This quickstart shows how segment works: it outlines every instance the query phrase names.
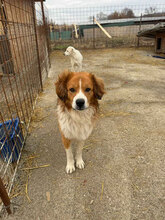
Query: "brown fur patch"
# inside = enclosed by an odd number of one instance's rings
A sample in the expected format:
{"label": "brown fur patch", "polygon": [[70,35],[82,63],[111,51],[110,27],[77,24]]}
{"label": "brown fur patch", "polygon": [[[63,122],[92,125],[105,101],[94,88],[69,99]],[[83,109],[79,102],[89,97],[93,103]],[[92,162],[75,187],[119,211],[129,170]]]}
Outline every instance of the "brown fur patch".
{"label": "brown fur patch", "polygon": [[56,88],[56,92],[58,96],[61,100],[65,102],[67,100],[68,94],[67,87],[67,83],[69,79],[72,75],[73,73],[68,71],[64,71],[63,73],[59,75],[58,79],[55,83]]}
{"label": "brown fur patch", "polygon": [[92,74],[92,78],[94,87],[94,93],[96,98],[100,100],[105,93],[105,90],[103,80],[97,77]]}
{"label": "brown fur patch", "polygon": [[71,141],[72,140],[70,140],[66,138],[65,137],[61,131],[62,141],[63,143],[65,148],[68,149],[69,149]]}

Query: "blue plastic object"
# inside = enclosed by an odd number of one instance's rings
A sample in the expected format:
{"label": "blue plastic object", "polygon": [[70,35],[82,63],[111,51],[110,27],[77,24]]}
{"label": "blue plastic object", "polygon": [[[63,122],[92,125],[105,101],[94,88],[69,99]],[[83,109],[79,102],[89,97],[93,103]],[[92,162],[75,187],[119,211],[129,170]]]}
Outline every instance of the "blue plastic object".
{"label": "blue plastic object", "polygon": [[[20,151],[23,145],[23,140],[24,140],[21,128],[20,127],[19,119],[17,117],[16,119],[5,121],[7,122],[1,123],[0,124],[0,158],[1,158],[6,162],[8,162],[10,158],[11,159],[10,162],[16,162],[18,158]],[[8,133],[8,138],[7,136]],[[7,129],[7,133],[6,131]]]}
{"label": "blue plastic object", "polygon": [[152,57],[156,58],[165,59],[165,57],[153,55]]}

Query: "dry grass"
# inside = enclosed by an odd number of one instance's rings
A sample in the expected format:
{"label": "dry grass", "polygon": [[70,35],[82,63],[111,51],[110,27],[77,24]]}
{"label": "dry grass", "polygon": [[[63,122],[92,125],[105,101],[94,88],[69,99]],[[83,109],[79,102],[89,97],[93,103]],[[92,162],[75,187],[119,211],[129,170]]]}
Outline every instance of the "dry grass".
{"label": "dry grass", "polygon": [[36,108],[32,117],[32,124],[34,121],[34,123],[43,121],[43,120],[49,116],[49,114],[46,114],[43,108],[37,108],[37,110]]}
{"label": "dry grass", "polygon": [[100,107],[100,114],[99,114],[101,118],[108,117],[113,117],[124,116],[122,117],[133,115],[133,113],[129,112],[121,111],[117,111],[109,110],[110,107],[109,106],[113,104],[119,104],[123,101],[121,100],[117,100],[119,101],[109,101],[102,103],[102,105]]}
{"label": "dry grass", "polygon": [[100,198],[100,202],[101,201],[103,197],[104,187],[104,183],[103,181],[102,186]]}
{"label": "dry grass", "polygon": [[47,165],[43,165],[32,167],[28,167],[20,169],[22,170],[34,170],[35,169],[49,167],[51,165],[49,164],[45,164]]}
{"label": "dry grass", "polygon": [[16,183],[15,183],[11,193],[10,198],[13,199],[19,196],[21,196],[25,197],[28,201],[28,202],[32,202],[31,201],[29,194],[29,180],[32,173],[32,170],[40,168],[44,168],[50,166],[49,164],[45,165],[38,165],[38,163],[37,159],[41,158],[40,157],[40,155],[38,155],[34,153],[34,154],[28,156],[22,157],[23,164],[23,168],[20,169],[20,176],[21,182],[16,180]]}
{"label": "dry grass", "polygon": [[[124,66],[126,63],[127,65],[132,64],[140,64],[156,66],[161,65],[159,66],[164,66],[164,60],[162,59],[153,58],[151,55],[152,55],[154,50],[151,48],[144,48],[144,52],[142,47],[138,51],[137,48],[122,48],[122,51],[121,48],[114,48],[112,49],[113,57],[111,53],[110,53],[108,58],[107,56],[107,49],[103,49],[101,50],[102,58],[102,64],[100,64],[99,59],[97,63],[95,63],[96,67],[98,65],[102,67],[104,67],[104,69],[110,68],[112,71],[112,68],[122,69],[126,68]],[[111,49],[108,50],[111,52]]]}
{"label": "dry grass", "polygon": [[143,51],[143,55],[141,52],[142,48],[139,49],[141,50],[138,50],[135,48],[125,48],[121,51],[118,49],[116,49],[116,51],[115,56],[112,56],[110,60],[110,62],[116,63],[117,59],[117,57],[120,57],[120,61],[121,59],[123,63],[132,64],[147,64],[155,66],[160,65],[164,65],[164,60],[160,59],[157,59],[150,56],[149,55],[153,53],[153,52],[154,51],[149,48],[145,48],[145,55]]}
{"label": "dry grass", "polygon": [[122,112],[108,111],[110,112],[105,112],[100,114],[101,117],[107,117],[120,116],[128,116],[132,115],[132,113],[126,112]]}
{"label": "dry grass", "polygon": [[43,128],[43,125],[40,123],[37,122],[42,122],[44,119],[49,117],[49,114],[45,111],[47,110],[39,107],[35,109],[31,119],[31,123],[29,129],[29,133],[30,133],[36,128]]}

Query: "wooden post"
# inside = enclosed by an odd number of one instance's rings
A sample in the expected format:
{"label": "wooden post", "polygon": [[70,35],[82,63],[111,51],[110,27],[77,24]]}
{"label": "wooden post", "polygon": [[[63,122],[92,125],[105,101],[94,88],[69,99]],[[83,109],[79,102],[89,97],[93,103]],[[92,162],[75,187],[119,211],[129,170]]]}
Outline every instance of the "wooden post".
{"label": "wooden post", "polygon": [[[140,18],[139,31],[141,31],[141,27],[142,19],[142,12]],[[137,47],[139,47],[140,43],[140,38],[138,37]]]}
{"label": "wooden post", "polygon": [[74,24],[75,36],[78,40],[78,36],[76,24]]}
{"label": "wooden post", "polygon": [[4,205],[5,205],[6,211],[7,209],[8,214],[12,214],[10,207],[10,200],[7,193],[4,185],[0,176],[0,196]]}

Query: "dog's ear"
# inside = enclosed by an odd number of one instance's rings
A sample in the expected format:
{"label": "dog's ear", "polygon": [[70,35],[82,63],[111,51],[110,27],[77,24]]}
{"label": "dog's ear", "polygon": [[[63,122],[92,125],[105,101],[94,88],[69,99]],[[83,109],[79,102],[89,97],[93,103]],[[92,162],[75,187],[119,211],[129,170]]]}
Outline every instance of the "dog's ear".
{"label": "dog's ear", "polygon": [[59,75],[58,78],[58,79],[55,83],[56,89],[56,93],[59,98],[63,101],[66,101],[68,94],[67,87],[67,83],[69,78],[71,74],[70,72],[66,71],[65,71]]}
{"label": "dog's ear", "polygon": [[94,90],[94,94],[97,99],[101,100],[102,96],[105,94],[105,90],[103,80],[97,77],[92,74],[92,78],[94,87],[93,92]]}

